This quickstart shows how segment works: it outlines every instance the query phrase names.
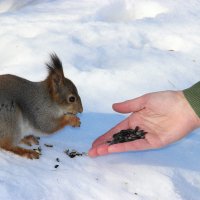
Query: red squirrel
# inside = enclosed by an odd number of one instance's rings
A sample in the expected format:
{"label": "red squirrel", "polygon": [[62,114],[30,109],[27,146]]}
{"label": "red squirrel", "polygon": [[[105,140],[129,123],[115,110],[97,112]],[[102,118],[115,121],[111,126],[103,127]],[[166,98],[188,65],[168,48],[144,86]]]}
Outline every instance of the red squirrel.
{"label": "red squirrel", "polygon": [[38,82],[32,82],[17,76],[7,74],[5,75],[0,75],[0,148],[30,159],[39,159],[39,153],[33,150],[20,147],[19,144],[24,143],[30,146],[33,144],[38,144],[37,138],[33,135],[26,135],[23,130],[23,125],[28,123],[32,130],[38,131],[42,133],[51,134],[67,125],[78,127],[80,126],[80,119],[75,115],[83,111],[81,100],[76,87],[73,82],[64,76],[62,64],[60,60],[56,54],[50,54],[50,62],[46,64],[48,69],[48,76],[44,81]]}

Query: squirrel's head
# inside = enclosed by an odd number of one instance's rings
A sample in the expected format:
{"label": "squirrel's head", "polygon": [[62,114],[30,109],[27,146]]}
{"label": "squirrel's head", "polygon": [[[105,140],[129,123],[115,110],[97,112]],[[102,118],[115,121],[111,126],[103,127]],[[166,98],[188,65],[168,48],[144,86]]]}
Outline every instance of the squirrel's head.
{"label": "squirrel's head", "polygon": [[49,72],[49,74],[47,78],[48,87],[49,89],[49,93],[53,101],[57,103],[62,109],[64,114],[74,114],[81,113],[83,110],[81,100],[76,87],[71,80],[68,79],[64,76],[62,64],[60,60],[56,54],[55,53],[50,55],[51,59],[49,63],[46,64],[48,68]]}

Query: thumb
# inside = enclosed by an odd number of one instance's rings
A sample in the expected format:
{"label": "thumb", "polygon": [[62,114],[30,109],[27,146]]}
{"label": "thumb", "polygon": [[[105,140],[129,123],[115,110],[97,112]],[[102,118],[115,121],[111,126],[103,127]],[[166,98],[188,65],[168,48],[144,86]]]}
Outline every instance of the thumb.
{"label": "thumb", "polygon": [[113,109],[114,110],[121,113],[125,113],[136,112],[143,109],[145,107],[146,99],[146,95],[143,95],[143,96],[130,100],[125,101],[120,103],[116,103],[112,105]]}

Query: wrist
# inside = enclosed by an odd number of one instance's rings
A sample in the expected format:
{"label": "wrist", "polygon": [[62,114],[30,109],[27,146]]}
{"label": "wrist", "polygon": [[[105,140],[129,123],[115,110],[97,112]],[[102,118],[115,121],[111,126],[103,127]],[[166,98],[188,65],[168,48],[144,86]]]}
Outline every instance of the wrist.
{"label": "wrist", "polygon": [[199,82],[195,84],[191,87],[184,90],[183,89],[183,93],[185,97],[195,112],[200,119],[200,82]]}
{"label": "wrist", "polygon": [[179,92],[183,99],[186,103],[185,108],[186,111],[187,109],[190,119],[191,117],[191,124],[195,125],[194,126],[194,128],[196,128],[200,127],[200,81],[197,86],[195,83],[195,85],[189,88]]}

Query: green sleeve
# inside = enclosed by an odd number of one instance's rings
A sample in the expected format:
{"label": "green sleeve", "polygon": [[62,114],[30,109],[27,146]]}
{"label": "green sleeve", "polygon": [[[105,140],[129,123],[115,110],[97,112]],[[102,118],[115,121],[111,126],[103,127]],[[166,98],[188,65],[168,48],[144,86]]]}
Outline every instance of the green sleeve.
{"label": "green sleeve", "polygon": [[183,90],[184,95],[192,107],[195,112],[198,116],[199,118],[200,116],[200,82],[197,82],[196,84],[191,87],[187,89]]}

